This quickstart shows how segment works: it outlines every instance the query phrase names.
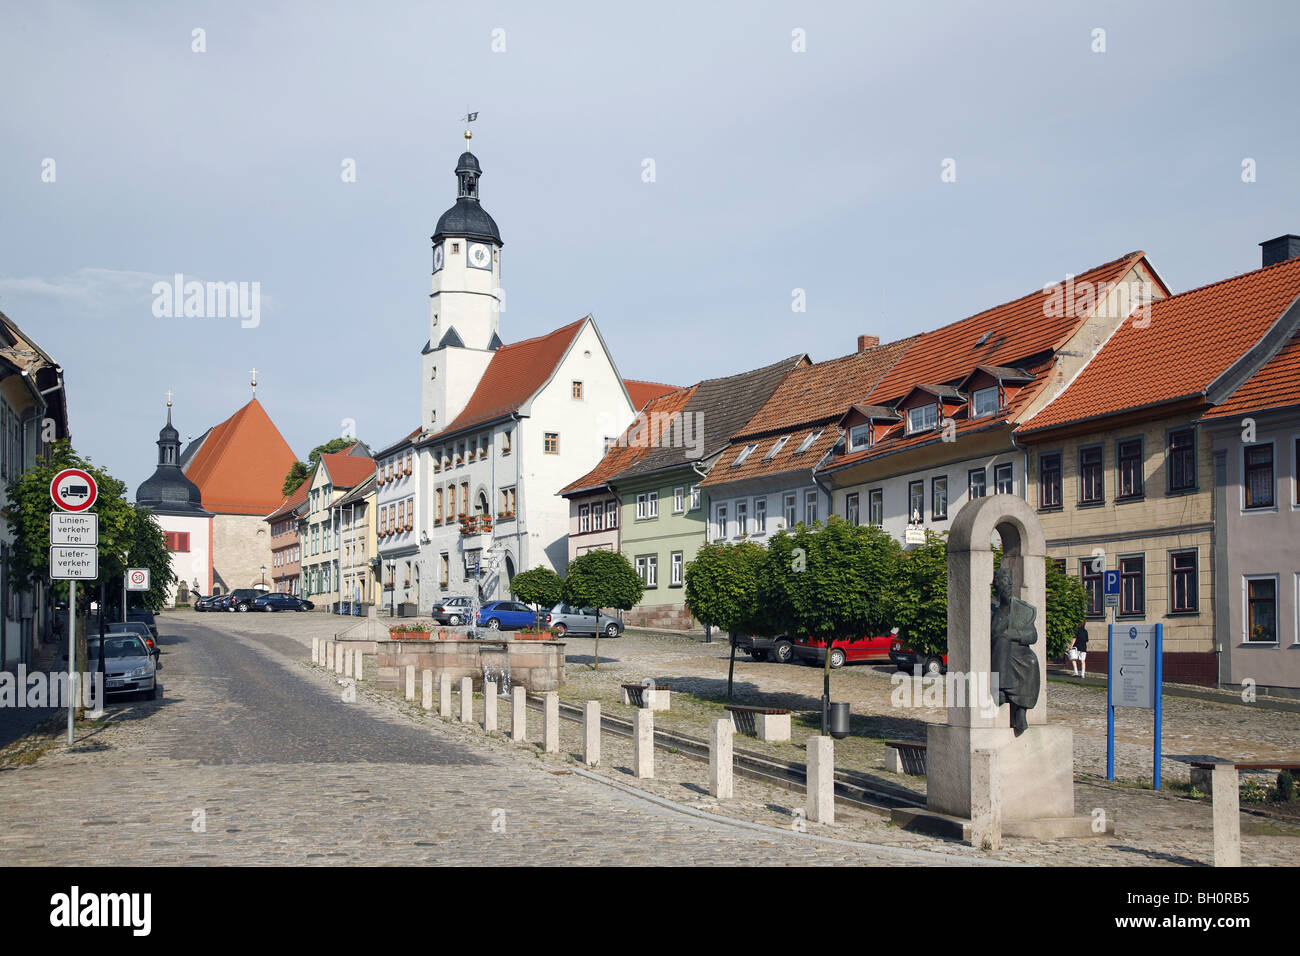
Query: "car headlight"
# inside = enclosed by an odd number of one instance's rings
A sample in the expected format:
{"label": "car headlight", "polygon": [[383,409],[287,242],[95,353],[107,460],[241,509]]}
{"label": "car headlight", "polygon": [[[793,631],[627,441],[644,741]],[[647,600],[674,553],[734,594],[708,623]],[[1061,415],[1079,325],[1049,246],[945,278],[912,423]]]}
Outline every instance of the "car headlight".
{"label": "car headlight", "polygon": [[148,665],[139,667],[129,672],[128,677],[131,678],[140,678],[149,676],[151,669]]}

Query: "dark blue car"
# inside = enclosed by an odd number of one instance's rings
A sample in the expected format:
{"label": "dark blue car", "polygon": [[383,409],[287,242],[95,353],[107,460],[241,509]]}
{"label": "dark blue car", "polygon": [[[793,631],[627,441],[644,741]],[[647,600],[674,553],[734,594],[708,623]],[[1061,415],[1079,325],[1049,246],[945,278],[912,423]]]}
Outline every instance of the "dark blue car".
{"label": "dark blue car", "polygon": [[491,629],[520,629],[534,626],[536,620],[534,609],[522,603],[513,601],[496,601],[484,605],[479,612],[477,619],[478,625]]}

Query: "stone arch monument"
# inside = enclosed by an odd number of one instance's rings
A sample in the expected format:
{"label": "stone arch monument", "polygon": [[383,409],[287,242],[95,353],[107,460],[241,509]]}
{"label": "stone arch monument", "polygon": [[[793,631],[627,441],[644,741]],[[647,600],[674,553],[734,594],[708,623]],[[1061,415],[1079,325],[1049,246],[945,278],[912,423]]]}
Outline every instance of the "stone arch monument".
{"label": "stone arch monument", "polygon": [[[949,690],[960,680],[968,690],[963,700],[949,699],[947,723],[927,728],[927,810],[961,824],[968,839],[973,818],[999,820],[1000,833],[1045,838],[1092,835],[1089,817],[1074,817],[1072,729],[1047,723],[1045,562],[1046,548],[1041,522],[1024,498],[1000,494],[970,501],[957,513],[947,541]],[[1021,686],[1036,690],[1036,699],[1026,703],[1023,731],[1013,727],[1012,704],[995,702],[1002,679],[990,671],[995,657],[993,635],[994,534],[1001,540],[1001,567],[1009,572],[1009,593],[1005,606],[1017,605],[1023,634],[1028,635],[1031,620],[1036,641],[1020,644]],[[1030,654],[1037,667],[1037,682],[1032,681]]]}

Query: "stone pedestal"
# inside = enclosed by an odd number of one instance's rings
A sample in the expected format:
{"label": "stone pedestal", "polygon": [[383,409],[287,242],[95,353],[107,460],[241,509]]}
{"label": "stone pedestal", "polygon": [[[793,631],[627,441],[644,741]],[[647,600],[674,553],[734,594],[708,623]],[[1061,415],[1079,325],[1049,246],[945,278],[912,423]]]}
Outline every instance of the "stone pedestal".
{"label": "stone pedestal", "polygon": [[584,743],[583,762],[589,766],[594,766],[600,762],[601,724],[600,701],[590,700],[584,703],[583,728]]}
{"label": "stone pedestal", "polygon": [[473,723],[473,682],[471,677],[463,677],[460,683],[460,723]]}
{"label": "stone pedestal", "polygon": [[544,699],[543,740],[545,753],[557,753],[559,749],[559,701],[557,692],[552,691],[545,694]]}
{"label": "stone pedestal", "polygon": [[[451,676],[444,672],[439,678],[439,716],[445,718],[450,718],[452,714],[452,705]],[[432,675],[432,670],[428,672]]]}
{"label": "stone pedestal", "polygon": [[488,680],[484,685],[484,730],[489,733],[497,731],[498,705],[498,692],[497,683]]}
{"label": "stone pedestal", "polygon": [[828,736],[812,736],[806,740],[806,817],[811,822],[834,823],[834,740]]}
{"label": "stone pedestal", "polygon": [[1057,725],[1033,725],[1017,738],[1010,727],[973,728],[949,725],[930,725],[927,738],[927,808],[935,812],[968,819],[972,818],[973,755],[976,750],[996,750],[1001,807],[1000,815],[1003,822],[1041,818],[1066,818],[1074,816],[1072,729]]}
{"label": "stone pedestal", "polygon": [[433,695],[434,691],[432,671],[425,670],[421,675],[422,683],[422,695],[421,702],[423,710],[430,711],[433,709]]}
{"label": "stone pedestal", "polygon": [[654,778],[654,721],[653,712],[645,708],[639,708],[634,713],[634,775],[639,778]]}
{"label": "stone pedestal", "polygon": [[405,673],[405,699],[412,702],[415,699],[416,677],[416,666],[412,664],[406,666]]}
{"label": "stone pedestal", "polygon": [[764,714],[760,713],[755,715],[755,727],[758,738],[768,742],[782,742],[791,740],[791,717],[790,713],[780,714]]}
{"label": "stone pedestal", "polygon": [[710,794],[719,799],[730,799],[734,796],[733,773],[733,724],[729,717],[714,719],[711,723],[710,734],[709,761]]}
{"label": "stone pedestal", "polygon": [[1241,867],[1241,851],[1239,805],[1239,774],[1234,764],[1216,764],[1212,770],[1211,782],[1214,852],[1214,866]]}
{"label": "stone pedestal", "polygon": [[527,691],[523,686],[516,685],[511,689],[512,709],[512,718],[511,739],[515,741],[525,741],[526,737]]}

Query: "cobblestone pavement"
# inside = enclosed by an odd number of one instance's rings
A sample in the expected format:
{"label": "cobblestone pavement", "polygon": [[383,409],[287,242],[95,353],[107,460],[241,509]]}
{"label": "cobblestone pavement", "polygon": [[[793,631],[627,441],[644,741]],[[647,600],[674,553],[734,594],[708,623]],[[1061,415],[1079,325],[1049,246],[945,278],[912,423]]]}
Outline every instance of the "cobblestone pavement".
{"label": "cobblestone pavement", "polygon": [[[817,841],[790,832],[754,830],[690,816],[585,779],[558,757],[538,758],[536,748],[511,743],[416,712],[387,695],[364,689],[355,703],[344,703],[335,676],[305,664],[306,634],[328,631],[331,623],[320,616],[162,616],[163,700],[112,702],[106,720],[81,724],[71,749],[54,733],[36,761],[0,769],[0,863],[11,864],[512,864],[890,864],[951,861],[952,854],[928,854],[920,847],[862,847],[839,840]],[[847,829],[809,825],[810,835],[845,837]]]}

